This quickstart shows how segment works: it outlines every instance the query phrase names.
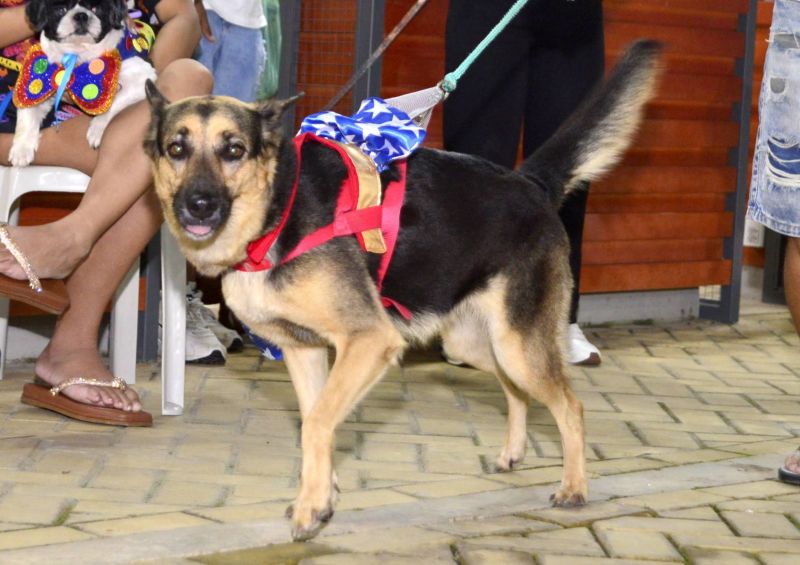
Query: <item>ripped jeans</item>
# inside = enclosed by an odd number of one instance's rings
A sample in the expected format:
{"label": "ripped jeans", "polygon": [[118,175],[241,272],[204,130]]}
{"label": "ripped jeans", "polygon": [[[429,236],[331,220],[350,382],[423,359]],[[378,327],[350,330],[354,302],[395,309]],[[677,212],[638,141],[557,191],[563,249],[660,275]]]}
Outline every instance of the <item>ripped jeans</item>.
{"label": "ripped jeans", "polygon": [[775,0],[772,24],[759,101],[759,123],[753,165],[749,206],[749,213],[751,218],[775,231],[791,237],[800,237],[800,0]]}

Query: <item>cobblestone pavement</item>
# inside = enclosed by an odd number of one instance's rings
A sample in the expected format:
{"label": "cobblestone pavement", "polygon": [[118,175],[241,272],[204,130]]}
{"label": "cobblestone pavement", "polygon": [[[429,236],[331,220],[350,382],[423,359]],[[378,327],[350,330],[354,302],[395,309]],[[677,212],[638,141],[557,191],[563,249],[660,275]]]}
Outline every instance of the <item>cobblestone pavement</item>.
{"label": "cobblestone pavement", "polygon": [[[32,365],[10,366],[0,384],[0,563],[301,563],[305,565],[353,565],[379,563],[592,565],[663,563],[784,565],[800,563],[800,488],[775,481],[775,469],[800,440],[800,348],[785,309],[765,307],[746,312],[735,327],[702,321],[652,325],[614,325],[587,330],[604,354],[601,368],[571,368],[573,387],[585,405],[591,504],[579,510],[549,509],[548,497],[561,473],[560,442],[552,417],[540,406],[530,407],[528,456],[518,472],[495,474],[491,465],[501,446],[505,426],[503,394],[492,376],[442,363],[431,353],[413,353],[370,393],[339,431],[336,459],[342,495],[333,522],[311,543],[292,545],[283,511],[295,492],[300,465],[298,409],[282,363],[260,363],[254,350],[231,356],[225,368],[190,367],[187,376],[187,409],[184,417],[157,417],[152,429],[122,429],[79,423],[18,403],[22,385],[31,375]],[[156,366],[141,364],[137,386],[147,408],[156,413],[161,402]]]}

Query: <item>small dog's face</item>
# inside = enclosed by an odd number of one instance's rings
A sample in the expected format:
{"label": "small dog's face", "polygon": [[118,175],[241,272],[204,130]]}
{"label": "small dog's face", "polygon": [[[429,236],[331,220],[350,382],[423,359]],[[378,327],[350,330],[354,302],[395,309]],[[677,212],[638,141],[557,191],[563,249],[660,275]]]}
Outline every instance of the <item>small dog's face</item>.
{"label": "small dog's face", "polygon": [[208,96],[191,98],[170,104],[152,82],[148,82],[146,90],[152,113],[151,123],[143,145],[153,164],[155,187],[163,208],[165,219],[187,254],[193,250],[199,255],[189,258],[199,267],[210,263],[230,265],[242,260],[247,243],[259,235],[262,230],[275,173],[278,150],[281,139],[280,118],[289,101],[247,104],[232,98]]}
{"label": "small dog's face", "polygon": [[127,16],[127,0],[30,0],[26,6],[26,14],[31,25],[47,39],[63,44],[82,45],[99,43],[113,30],[119,30],[124,27]]}

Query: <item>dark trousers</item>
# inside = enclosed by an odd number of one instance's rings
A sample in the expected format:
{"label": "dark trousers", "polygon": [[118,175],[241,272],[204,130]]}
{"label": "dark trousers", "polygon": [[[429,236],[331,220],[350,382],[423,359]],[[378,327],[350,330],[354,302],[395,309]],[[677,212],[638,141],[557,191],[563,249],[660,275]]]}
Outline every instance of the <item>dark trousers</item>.
{"label": "dark trousers", "polygon": [[[521,133],[524,157],[529,155],[545,141],[573,111],[602,76],[604,68],[604,41],[601,0],[531,0],[512,22],[487,48],[458,82],[457,88],[444,103],[444,147],[448,150],[478,155],[510,168],[516,165]],[[446,71],[453,71],[478,44],[513,4],[513,0],[450,0],[446,32]],[[578,309],[582,237],[588,190],[578,190],[566,198],[559,212],[570,241],[570,263],[575,285],[571,302],[570,323],[576,322]]]}

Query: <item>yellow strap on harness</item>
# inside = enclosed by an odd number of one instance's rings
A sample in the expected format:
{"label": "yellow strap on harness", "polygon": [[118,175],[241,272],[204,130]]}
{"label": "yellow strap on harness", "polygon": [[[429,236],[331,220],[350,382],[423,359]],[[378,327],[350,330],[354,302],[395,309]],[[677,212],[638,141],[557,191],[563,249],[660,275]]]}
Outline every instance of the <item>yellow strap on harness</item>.
{"label": "yellow strap on harness", "polygon": [[[359,192],[357,210],[380,205],[382,192],[380,177],[374,164],[370,158],[355,145],[337,142],[346,152],[355,168],[358,179]],[[366,250],[373,253],[385,253],[387,249],[381,229],[377,228],[361,232]]]}

